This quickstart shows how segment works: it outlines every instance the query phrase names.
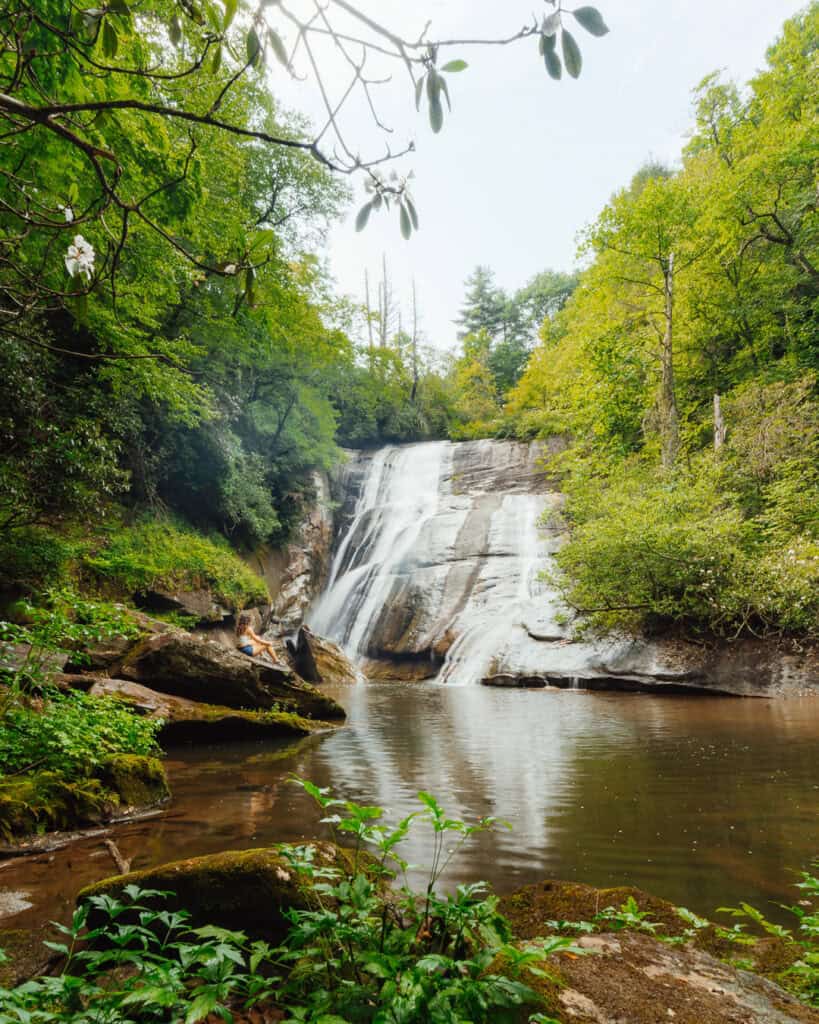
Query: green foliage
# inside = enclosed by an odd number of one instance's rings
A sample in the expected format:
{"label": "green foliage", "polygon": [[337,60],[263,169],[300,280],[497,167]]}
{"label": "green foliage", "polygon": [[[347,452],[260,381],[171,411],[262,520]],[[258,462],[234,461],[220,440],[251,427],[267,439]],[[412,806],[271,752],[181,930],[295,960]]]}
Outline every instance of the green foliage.
{"label": "green foliage", "polygon": [[[799,949],[798,959],[776,977],[777,981],[811,1006],[819,1007],[819,877],[808,871],[802,871],[797,886],[806,897],[796,904],[783,907],[796,917],[798,924],[794,930],[771,921],[759,910],[744,902],[738,907],[723,907],[718,910],[756,926],[761,933],[794,943]],[[756,941],[742,930],[745,925],[737,923],[730,929],[722,929],[723,934],[731,936],[740,945]],[[819,869],[819,861],[812,865],[813,870]]]}
{"label": "green foliage", "polygon": [[[819,393],[817,386],[819,287],[814,125],[810,106],[819,6],[814,2],[784,26],[763,70],[745,92],[710,75],[697,90],[697,126],[678,172],[650,161],[611,201],[585,233],[583,251],[590,261],[567,304],[545,323],[522,377],[509,394],[497,432],[525,439],[563,434],[572,451],[561,459],[571,539],[559,555],[564,596],[581,613],[580,628],[635,631],[673,628],[685,634],[819,634],[819,480]],[[715,423],[715,395],[720,398],[724,440]]]}
{"label": "green foliage", "polygon": [[[70,925],[60,927],[64,940],[48,946],[65,958],[61,975],[35,979],[13,990],[0,990],[0,1015],[9,1022],[98,1019],[181,1020],[194,1024],[214,1013],[226,1020],[242,1008],[283,1012],[286,1020],[330,1024],[337,1022],[440,1024],[519,1021],[522,1008],[542,1005],[537,994],[517,979],[523,974],[554,979],[542,965],[554,953],[583,954],[568,938],[554,937],[520,948],[510,945],[508,926],[482,885],[463,886],[443,899],[432,888],[443,866],[444,839],[453,834],[460,842],[493,823],[488,818],[473,827],[449,817],[430,794],[419,794],[422,809],[392,828],[379,823],[381,809],[336,799],[330,792],[305,781],[300,782],[326,812],[336,832],[356,839],[356,852],[350,872],[317,865],[314,846],[280,848],[314,898],[313,910],[289,910],[290,928],[281,946],[249,940],[244,934],[210,926],[191,929],[186,911],[169,911],[159,902],[165,894],[128,885],[120,896],[93,896],[76,911]],[[387,862],[406,868],[396,849],[419,818],[434,827],[437,854],[425,893],[391,892],[382,884]],[[377,852],[377,868],[358,862],[364,845]],[[549,1021],[548,1017],[535,1013],[531,1021]],[[104,984],[112,975],[118,978],[116,985]]]}
{"label": "green foliage", "polygon": [[28,527],[4,536],[0,541],[0,585],[10,589],[30,592],[63,582],[67,577],[70,560],[74,554],[74,547],[65,538],[50,530],[36,527]]}
{"label": "green foliage", "polygon": [[206,537],[170,519],[143,517],[132,525],[115,527],[90,549],[82,561],[83,570],[90,572],[120,593],[129,594],[155,589],[187,589],[208,588],[218,601],[234,609],[265,602],[268,598],[264,581],[218,536]]}
{"label": "green foliage", "polygon": [[[819,636],[819,535],[816,531],[816,486],[814,470],[782,462],[759,503],[746,460],[732,461],[729,449],[724,460],[703,452],[670,477],[642,459],[614,463],[593,473],[584,459],[565,460],[572,467],[565,483],[570,496],[566,512],[572,526],[571,541],[556,556],[564,575],[559,581],[568,603],[584,615],[583,623],[602,630],[677,627],[688,631],[733,637],[745,630],[760,634],[781,631]],[[812,524],[785,515],[780,500],[783,492],[803,495],[795,514],[812,517]]]}
{"label": "green foliage", "polygon": [[35,766],[41,770],[58,772],[61,776],[71,779],[88,776],[114,754],[152,755],[158,753],[155,738],[161,723],[135,714],[126,705],[109,698],[97,698],[79,691],[46,690],[38,705],[21,702],[8,709],[0,720],[0,773],[20,772]]}

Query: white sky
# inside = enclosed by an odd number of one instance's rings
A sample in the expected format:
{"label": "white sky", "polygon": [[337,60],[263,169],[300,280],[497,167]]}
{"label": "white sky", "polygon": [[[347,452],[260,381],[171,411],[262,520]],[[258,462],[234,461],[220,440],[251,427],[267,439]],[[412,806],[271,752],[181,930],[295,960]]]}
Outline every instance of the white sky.
{"label": "white sky", "polygon": [[[541,269],[570,269],[575,261],[576,235],[650,155],[671,163],[677,158],[692,122],[691,91],[707,73],[719,68],[743,83],[759,69],[784,20],[802,8],[800,0],[595,0],[612,32],[600,40],[571,24],[585,59],[581,77],[554,82],[547,76],[533,39],[502,48],[457,48],[440,55],[438,63],[461,56],[471,65],[466,72],[449,76],[454,110],[438,136],[431,134],[424,107],[417,116],[408,78],[396,70],[395,81],[377,91],[379,108],[395,133],[388,139],[395,150],[415,138],[418,151],[401,164],[401,171],[415,170],[413,189],[421,226],[408,243],[400,236],[397,213],[373,215],[365,231],[357,235],[352,221],[364,198],[361,179],[354,180],[356,198],[345,220],[331,230],[327,256],[340,290],[362,300],[364,267],[369,267],[371,282],[379,277],[382,252],[386,254],[393,280],[408,313],[410,282],[415,276],[425,335],[437,347],[447,347],[456,339],[454,321],[463,298],[463,281],[478,262],[493,267],[499,285],[513,291]],[[417,38],[427,18],[432,20],[430,38],[509,35],[549,8],[540,0],[359,0],[359,8],[407,37]],[[364,107],[352,106],[346,116],[346,138],[366,156],[381,152],[384,144]],[[319,99],[307,86],[282,85],[281,69],[273,86],[283,100],[321,123]],[[327,54],[322,63],[336,92],[347,84],[344,69]]]}

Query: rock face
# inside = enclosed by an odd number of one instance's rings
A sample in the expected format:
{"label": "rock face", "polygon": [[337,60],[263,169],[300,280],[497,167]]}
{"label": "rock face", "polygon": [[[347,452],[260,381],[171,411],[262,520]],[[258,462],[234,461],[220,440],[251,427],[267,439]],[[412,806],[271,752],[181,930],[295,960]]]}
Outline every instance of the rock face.
{"label": "rock face", "polygon": [[198,625],[207,625],[221,623],[231,615],[230,610],[219,604],[208,589],[200,588],[191,590],[152,590],[135,595],[137,603],[142,607],[158,613],[175,612],[192,617]]}
{"label": "rock face", "polygon": [[647,935],[622,933],[584,936],[577,944],[590,954],[572,959],[565,956],[554,956],[549,963],[558,967],[562,988],[551,997],[549,1010],[561,1014],[561,1019],[581,1024],[660,1024],[668,1021],[684,1024],[818,1024],[819,1014],[767,980],[723,963],[708,954],[690,947],[670,947]]}
{"label": "rock face", "polygon": [[204,703],[234,708],[266,709],[274,706],[323,719],[344,718],[344,712],[337,703],[297,677],[289,667],[268,662],[260,658],[249,658],[214,641],[199,639],[178,631],[171,632],[150,637],[136,646],[122,663],[119,674],[126,680],[145,684],[164,693]]}
{"label": "rock face", "polygon": [[352,455],[341,474],[337,539],[327,587],[306,615],[309,625],[388,678],[430,678],[452,684],[524,685],[714,693],[767,696],[819,692],[819,647],[789,648],[770,642],[745,641],[708,648],[674,641],[629,641],[573,642],[564,624],[565,611],[547,574],[554,569],[553,555],[563,541],[559,516],[562,498],[541,468],[542,445],[488,440],[455,444],[439,442],[393,447]]}
{"label": "rock face", "polygon": [[273,597],[268,626],[269,633],[281,635],[295,632],[302,623],[307,608],[325,584],[330,563],[330,555],[333,538],[333,518],[329,479],[324,473],[314,472],[312,479],[315,498],[307,509],[292,538],[283,550],[259,549],[250,559],[251,565],[265,577]]}
{"label": "rock face", "polygon": [[308,682],[318,684],[353,684],[359,680],[354,666],[341,648],[334,642],[316,635],[306,626],[301,626],[295,642],[287,641],[295,672]]}

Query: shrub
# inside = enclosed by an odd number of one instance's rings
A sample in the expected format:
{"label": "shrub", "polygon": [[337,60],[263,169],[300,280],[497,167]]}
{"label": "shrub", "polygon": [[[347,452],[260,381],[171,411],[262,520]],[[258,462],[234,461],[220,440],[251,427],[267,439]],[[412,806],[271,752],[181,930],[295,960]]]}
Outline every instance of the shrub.
{"label": "shrub", "polygon": [[156,736],[162,723],[135,714],[125,704],[107,697],[98,698],[79,691],[62,692],[49,689],[38,706],[21,701],[8,708],[0,720],[0,773],[18,772],[34,767],[44,771],[55,771],[67,778],[80,778],[88,775],[115,754],[151,755],[157,753]]}
{"label": "shrub", "polygon": [[155,589],[209,589],[219,602],[233,609],[266,602],[269,598],[264,581],[252,571],[221,537],[204,535],[169,519],[151,519],[145,518],[130,526],[120,526],[109,533],[99,545],[85,554],[82,563],[85,569],[124,595]]}
{"label": "shrub", "polygon": [[67,574],[68,564],[74,550],[71,544],[53,532],[43,528],[32,527],[18,530],[0,540],[0,584],[30,592],[63,581]]}
{"label": "shrub", "polygon": [[793,535],[791,515],[778,522],[768,509],[756,516],[747,515],[737,491],[728,486],[735,478],[735,471],[707,453],[671,476],[651,469],[638,459],[623,463],[596,478],[590,474],[569,476],[567,514],[572,526],[570,542],[556,555],[564,575],[557,581],[568,604],[583,614],[585,627],[603,630],[655,628],[675,624],[686,631],[733,637],[745,631],[761,634],[780,631],[819,636],[819,542],[807,534]]}

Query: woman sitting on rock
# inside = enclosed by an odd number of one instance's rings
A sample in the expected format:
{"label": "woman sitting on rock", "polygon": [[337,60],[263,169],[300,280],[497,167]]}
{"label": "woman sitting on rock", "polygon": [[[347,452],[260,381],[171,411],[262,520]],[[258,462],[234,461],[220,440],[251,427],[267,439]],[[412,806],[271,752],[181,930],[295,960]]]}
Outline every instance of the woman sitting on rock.
{"label": "woman sitting on rock", "polygon": [[236,627],[237,647],[243,653],[251,657],[257,657],[266,651],[274,662],[278,661],[275,650],[271,644],[257,635],[250,625],[250,616],[244,613],[238,616]]}

